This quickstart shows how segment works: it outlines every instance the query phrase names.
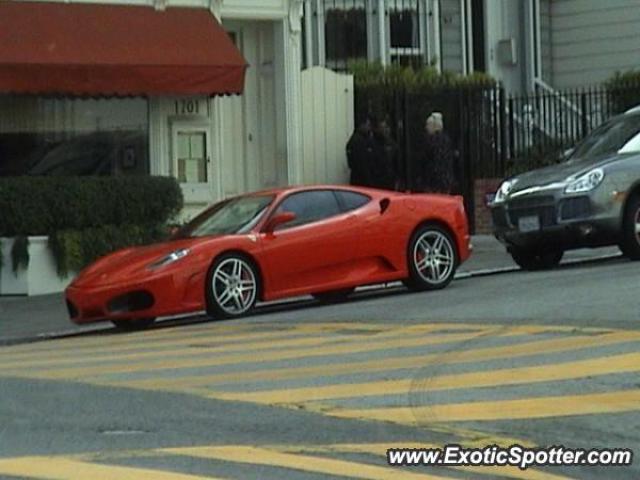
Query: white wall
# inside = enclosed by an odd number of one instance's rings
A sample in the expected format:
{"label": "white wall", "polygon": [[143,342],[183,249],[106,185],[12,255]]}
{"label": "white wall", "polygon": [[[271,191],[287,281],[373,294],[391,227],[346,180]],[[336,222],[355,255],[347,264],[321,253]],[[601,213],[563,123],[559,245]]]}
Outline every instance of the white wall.
{"label": "white wall", "polygon": [[595,84],[605,80],[616,72],[640,68],[640,0],[553,0],[551,4],[553,54],[553,87],[558,88],[574,87]]}
{"label": "white wall", "polygon": [[[524,2],[509,0],[486,0],[486,23],[487,73],[502,81],[507,91],[514,92],[521,91],[525,86],[526,76],[527,46],[522,27],[524,20]],[[499,42],[508,39],[515,39],[515,64],[507,64],[500,58]]]}
{"label": "white wall", "polygon": [[302,72],[302,94],[303,144],[302,179],[305,184],[321,183],[330,184],[347,184],[349,179],[349,173],[346,156],[346,145],[354,128],[354,84],[352,75],[337,73],[322,67],[313,67]]}

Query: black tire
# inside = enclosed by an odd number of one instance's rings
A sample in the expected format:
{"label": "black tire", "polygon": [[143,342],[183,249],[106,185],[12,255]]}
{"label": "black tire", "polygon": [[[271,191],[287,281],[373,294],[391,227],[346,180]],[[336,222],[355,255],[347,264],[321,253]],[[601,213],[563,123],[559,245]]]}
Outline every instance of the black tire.
{"label": "black tire", "polygon": [[[417,230],[412,236],[408,245],[407,256],[408,267],[410,277],[403,282],[408,288],[417,291],[444,289],[454,278],[459,262],[457,247],[450,233],[444,228],[438,225],[425,225]],[[437,252],[429,250],[428,252],[422,248],[425,238],[428,244],[431,239],[441,241],[443,250],[437,250],[444,254],[438,257],[437,264],[432,262],[436,262],[435,256],[432,260],[425,260],[430,257],[419,256],[422,255],[436,255]],[[443,263],[445,250],[449,258],[447,266]],[[429,263],[421,269],[419,265],[425,261]]]}
{"label": "black tire", "polygon": [[336,303],[342,302],[348,299],[348,298],[353,292],[356,288],[347,288],[343,289],[318,293],[313,294],[313,297],[321,303],[327,304]]}
{"label": "black tire", "polygon": [[637,226],[640,222],[640,195],[637,194],[630,198],[624,212],[623,227],[621,238],[620,248],[625,256],[634,261],[640,260],[640,233],[636,232]]}
{"label": "black tire", "polygon": [[[249,314],[255,305],[261,290],[261,279],[257,268],[251,259],[241,254],[235,253],[229,253],[218,257],[212,264],[207,273],[205,286],[205,293],[207,313],[214,318],[237,318]],[[231,284],[225,286],[219,272],[230,272],[229,267],[233,268],[237,261],[242,265],[240,275],[232,275]],[[253,281],[253,292],[237,290],[244,288],[244,283]],[[225,290],[234,291],[229,299],[224,295]],[[214,277],[216,282],[214,287]]]}
{"label": "black tire", "polygon": [[528,271],[537,271],[553,269],[558,266],[563,256],[564,252],[563,250],[549,250],[545,251],[541,250],[531,250],[515,248],[511,248],[509,251],[515,263],[522,269]]}
{"label": "black tire", "polygon": [[130,331],[143,330],[148,328],[152,326],[155,322],[156,318],[144,318],[140,319],[130,319],[112,320],[113,325],[121,330],[126,331]]}

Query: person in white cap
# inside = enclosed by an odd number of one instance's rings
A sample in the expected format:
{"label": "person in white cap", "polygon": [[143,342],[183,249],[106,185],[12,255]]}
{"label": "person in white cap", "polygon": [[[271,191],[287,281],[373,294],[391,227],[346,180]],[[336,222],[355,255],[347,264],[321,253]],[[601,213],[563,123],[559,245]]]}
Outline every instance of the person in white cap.
{"label": "person in white cap", "polygon": [[443,115],[439,112],[433,112],[427,119],[425,125],[425,134],[424,141],[417,172],[419,189],[426,192],[441,193],[452,193],[455,187],[454,174],[454,157],[455,155],[450,138],[444,131]]}

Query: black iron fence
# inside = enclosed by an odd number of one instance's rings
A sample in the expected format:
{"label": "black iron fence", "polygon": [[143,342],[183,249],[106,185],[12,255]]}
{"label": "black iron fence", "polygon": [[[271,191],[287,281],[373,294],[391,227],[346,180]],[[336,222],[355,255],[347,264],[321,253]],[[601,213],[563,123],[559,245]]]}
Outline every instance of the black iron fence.
{"label": "black iron fence", "polygon": [[403,189],[414,190],[418,188],[415,181],[422,159],[421,145],[425,134],[424,127],[426,118],[433,112],[443,113],[445,131],[451,139],[456,152],[455,161],[456,193],[464,195],[468,212],[472,219],[474,210],[474,181],[483,178],[501,178],[558,162],[565,150],[573,146],[591,130],[609,118],[640,103],[640,84],[611,88],[604,87],[560,92],[541,90],[528,95],[509,96],[502,87],[474,87],[444,88],[423,92],[412,89],[371,86],[356,88],[356,122],[372,115],[386,119],[391,131],[391,135],[399,146]]}

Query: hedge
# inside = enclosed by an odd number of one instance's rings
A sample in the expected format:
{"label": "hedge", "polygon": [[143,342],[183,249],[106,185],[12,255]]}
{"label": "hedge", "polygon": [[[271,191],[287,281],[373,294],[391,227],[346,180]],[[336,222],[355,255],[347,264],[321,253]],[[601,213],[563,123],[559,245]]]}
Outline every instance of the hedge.
{"label": "hedge", "polygon": [[10,177],[0,178],[0,237],[16,237],[11,253],[14,273],[28,265],[28,236],[46,235],[60,276],[64,277],[71,272],[76,272],[99,257],[124,247],[150,243],[163,239],[169,234],[166,226],[182,209],[183,199],[180,187],[175,178],[144,176],[130,177]]}
{"label": "hedge", "polygon": [[633,107],[640,105],[640,70],[632,70],[625,72],[618,72],[604,83],[604,85],[608,93],[610,105],[613,113],[622,113]]}
{"label": "hedge", "polygon": [[395,65],[383,66],[379,63],[363,61],[352,61],[347,68],[354,76],[354,83],[361,88],[400,88],[412,91],[427,92],[447,88],[485,88],[497,85],[496,81],[490,76],[481,72],[475,72],[468,75],[463,75],[448,71],[440,72],[432,66],[426,66],[416,69],[410,66]]}
{"label": "hedge", "polygon": [[61,230],[79,230],[107,225],[132,225],[165,223],[182,209],[183,202],[181,190],[175,179],[166,177],[137,176],[133,177],[10,177],[0,178],[0,237],[48,235]]}
{"label": "hedge", "polygon": [[58,275],[63,278],[71,272],[77,272],[99,258],[109,253],[125,247],[148,244],[163,240],[168,234],[168,230],[164,224],[149,224],[145,225],[137,225],[105,226],[90,228],[82,230],[66,230],[53,233],[49,238],[49,247],[54,257]]}

